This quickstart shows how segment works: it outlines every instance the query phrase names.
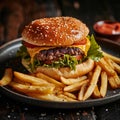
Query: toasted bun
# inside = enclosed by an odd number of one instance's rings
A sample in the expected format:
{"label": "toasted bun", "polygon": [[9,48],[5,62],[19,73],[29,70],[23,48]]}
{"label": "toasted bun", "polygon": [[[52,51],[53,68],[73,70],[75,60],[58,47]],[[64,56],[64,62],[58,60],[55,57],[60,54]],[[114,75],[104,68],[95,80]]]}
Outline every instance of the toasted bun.
{"label": "toasted bun", "polygon": [[22,33],[23,40],[31,44],[39,46],[65,46],[72,45],[72,44],[80,41],[86,37],[88,35],[89,31],[88,27],[83,23],[79,20],[75,18],[69,17],[54,17],[52,18],[47,18],[39,19],[35,20],[32,22],[27,26],[25,28]]}
{"label": "toasted bun", "polygon": [[94,61],[92,59],[88,59],[88,60],[80,64],[76,65],[76,70],[72,70],[69,68],[68,67],[64,68],[57,69],[55,68],[39,67],[37,69],[35,72],[38,73],[36,72],[41,72],[49,76],[58,80],[60,80],[60,78],[61,76],[67,78],[77,78],[78,77],[86,74],[92,70],[94,66]]}

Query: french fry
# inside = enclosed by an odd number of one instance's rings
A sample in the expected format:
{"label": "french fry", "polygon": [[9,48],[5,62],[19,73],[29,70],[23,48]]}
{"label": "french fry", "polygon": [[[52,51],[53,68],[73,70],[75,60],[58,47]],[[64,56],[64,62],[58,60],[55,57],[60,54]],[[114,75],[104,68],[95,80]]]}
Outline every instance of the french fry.
{"label": "french fry", "polygon": [[105,57],[105,59],[108,63],[116,72],[120,73],[120,64],[119,66],[116,62],[109,58]]}
{"label": "french fry", "polygon": [[63,94],[63,87],[60,87],[56,86],[53,92],[53,94],[58,95],[59,94]]}
{"label": "french fry", "polygon": [[118,88],[118,86],[113,76],[109,76],[111,77],[108,77],[108,80],[110,85],[112,89],[114,89]]}
{"label": "french fry", "polygon": [[8,69],[5,69],[4,75],[0,81],[0,86],[4,86],[9,84],[12,80],[13,75],[12,70],[11,68],[6,68]]}
{"label": "french fry", "polygon": [[83,99],[84,94],[87,88],[88,83],[86,83],[82,85],[80,90],[78,94],[78,100],[82,101]]}
{"label": "french fry", "polygon": [[89,80],[87,79],[82,81],[81,81],[68,86],[65,86],[64,89],[65,92],[73,92],[79,90],[81,86],[85,83],[89,82]]}
{"label": "french fry", "polygon": [[27,82],[33,85],[48,85],[51,84],[46,81],[42,79],[32,76],[22,73],[18,72],[15,71],[14,74],[15,77],[23,82]]}
{"label": "french fry", "polygon": [[60,78],[63,84],[64,83],[66,85],[70,85],[75,83],[78,82],[82,81],[83,80],[87,79],[87,76],[80,76],[82,77],[74,78],[66,78],[62,77]]}
{"label": "french fry", "polygon": [[90,84],[86,91],[84,96],[83,99],[84,100],[88,99],[92,94],[98,81],[101,71],[101,67],[98,65],[97,65],[93,74],[92,78],[90,82]]}
{"label": "french fry", "polygon": [[68,92],[63,92],[63,94],[73,99],[77,99],[77,96],[76,98],[75,94]]}
{"label": "french fry", "polygon": [[95,98],[100,98],[101,96],[100,92],[98,88],[98,85],[96,85],[94,90],[92,94],[92,97]]}
{"label": "french fry", "polygon": [[36,93],[45,94],[52,93],[55,87],[56,86],[45,86],[39,87],[41,86],[26,85],[14,82],[12,82],[8,85],[10,86],[16,90],[23,93]]}
{"label": "french fry", "polygon": [[104,58],[108,64],[109,64],[112,69],[114,69],[114,67],[112,63],[113,63],[113,60],[107,57],[104,57]]}
{"label": "french fry", "polygon": [[120,64],[120,58],[114,56],[110,54],[103,51],[103,55],[111,59],[117,63]]}
{"label": "french fry", "polygon": [[113,61],[112,60],[112,64],[113,66],[115,71],[119,73],[120,73],[120,65],[119,65]]}
{"label": "french fry", "polygon": [[18,83],[26,85],[32,85],[30,83],[23,81],[20,80],[14,77],[12,81]]}
{"label": "french fry", "polygon": [[117,72],[113,77],[115,81],[116,82],[118,87],[116,88],[120,88],[120,79],[118,75],[117,76]]}
{"label": "french fry", "polygon": [[64,87],[65,85],[62,83],[44,74],[39,72],[39,73],[36,74],[37,77],[45,80],[58,86]]}
{"label": "french fry", "polygon": [[88,79],[91,79],[93,74],[93,71],[90,71],[88,74]]}
{"label": "french fry", "polygon": [[53,94],[42,94],[44,95],[32,93],[28,93],[27,95],[32,97],[35,98],[42,100],[56,101],[65,102],[67,102],[67,99],[59,97]]}
{"label": "french fry", "polygon": [[106,74],[113,75],[115,74],[115,72],[105,60],[104,58],[101,58],[99,62],[98,63],[103,69],[104,70],[108,73]]}
{"label": "french fry", "polygon": [[100,93],[102,97],[106,97],[105,96],[107,92],[107,86],[108,82],[107,78],[108,80],[106,72],[104,70],[101,74],[101,80]]}
{"label": "french fry", "polygon": [[63,94],[59,94],[58,96],[59,98],[63,98],[67,100],[69,102],[76,101],[78,101],[70,97]]}

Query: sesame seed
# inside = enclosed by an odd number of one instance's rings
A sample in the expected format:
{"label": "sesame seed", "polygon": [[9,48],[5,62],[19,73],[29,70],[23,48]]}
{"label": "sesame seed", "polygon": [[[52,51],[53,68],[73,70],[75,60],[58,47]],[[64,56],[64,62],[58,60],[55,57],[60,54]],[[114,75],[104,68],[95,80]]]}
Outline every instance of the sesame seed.
{"label": "sesame seed", "polygon": [[45,37],[47,37],[47,34],[45,34]]}
{"label": "sesame seed", "polygon": [[46,26],[46,29],[49,29],[49,26]]}
{"label": "sesame seed", "polygon": [[37,43],[36,39],[35,41],[34,39],[34,43]]}
{"label": "sesame seed", "polygon": [[31,32],[34,32],[34,30],[31,30]]}
{"label": "sesame seed", "polygon": [[60,42],[59,45],[62,45]]}

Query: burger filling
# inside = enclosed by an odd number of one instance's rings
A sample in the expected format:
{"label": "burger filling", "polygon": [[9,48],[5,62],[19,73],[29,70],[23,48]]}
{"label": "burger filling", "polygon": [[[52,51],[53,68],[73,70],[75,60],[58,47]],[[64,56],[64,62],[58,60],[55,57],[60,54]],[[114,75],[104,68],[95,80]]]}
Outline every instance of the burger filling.
{"label": "burger filling", "polygon": [[24,44],[20,49],[17,54],[19,56],[21,56],[23,61],[26,62],[27,66],[33,71],[39,66],[52,67],[58,68],[63,67],[70,67],[70,68],[75,70],[76,65],[82,62],[86,59],[88,58],[92,58],[92,59],[97,61],[98,60],[102,57],[102,52],[100,51],[100,47],[96,42],[93,35],[90,38],[90,35],[87,39],[87,43],[84,45],[74,45],[67,47],[34,47],[30,48],[30,45],[29,47]]}
{"label": "burger filling", "polygon": [[79,48],[75,47],[56,47],[58,48],[54,48],[47,50],[43,50],[38,53],[35,55],[35,59],[39,60],[37,61],[42,61],[44,65],[45,64],[52,64],[54,62],[59,60],[60,59],[64,59],[64,55],[66,55],[66,54],[74,57],[78,60],[79,60],[84,56],[84,52]]}
{"label": "burger filling", "polygon": [[53,48],[46,50],[42,50],[34,56],[35,64],[38,66],[42,66],[53,67],[57,68],[62,67],[70,67],[71,69],[75,69],[75,65],[79,63],[77,62],[80,62],[81,58],[85,57],[84,56],[84,52],[79,48],[75,47],[55,47],[57,48]]}

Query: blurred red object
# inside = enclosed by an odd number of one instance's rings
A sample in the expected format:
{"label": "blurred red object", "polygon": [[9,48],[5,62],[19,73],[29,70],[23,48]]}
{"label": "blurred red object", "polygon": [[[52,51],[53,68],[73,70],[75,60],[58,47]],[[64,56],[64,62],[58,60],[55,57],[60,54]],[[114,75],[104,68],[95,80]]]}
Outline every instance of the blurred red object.
{"label": "blurred red object", "polygon": [[116,34],[120,34],[120,23],[118,22],[113,22],[109,21],[111,22],[107,21],[101,21],[97,22],[94,26],[94,30],[102,34],[106,34],[111,35]]}
{"label": "blurred red object", "polygon": [[120,42],[120,22],[109,21],[105,20],[106,21],[100,21],[96,22],[93,26],[93,28],[95,32],[96,36],[107,38],[111,40]]}

